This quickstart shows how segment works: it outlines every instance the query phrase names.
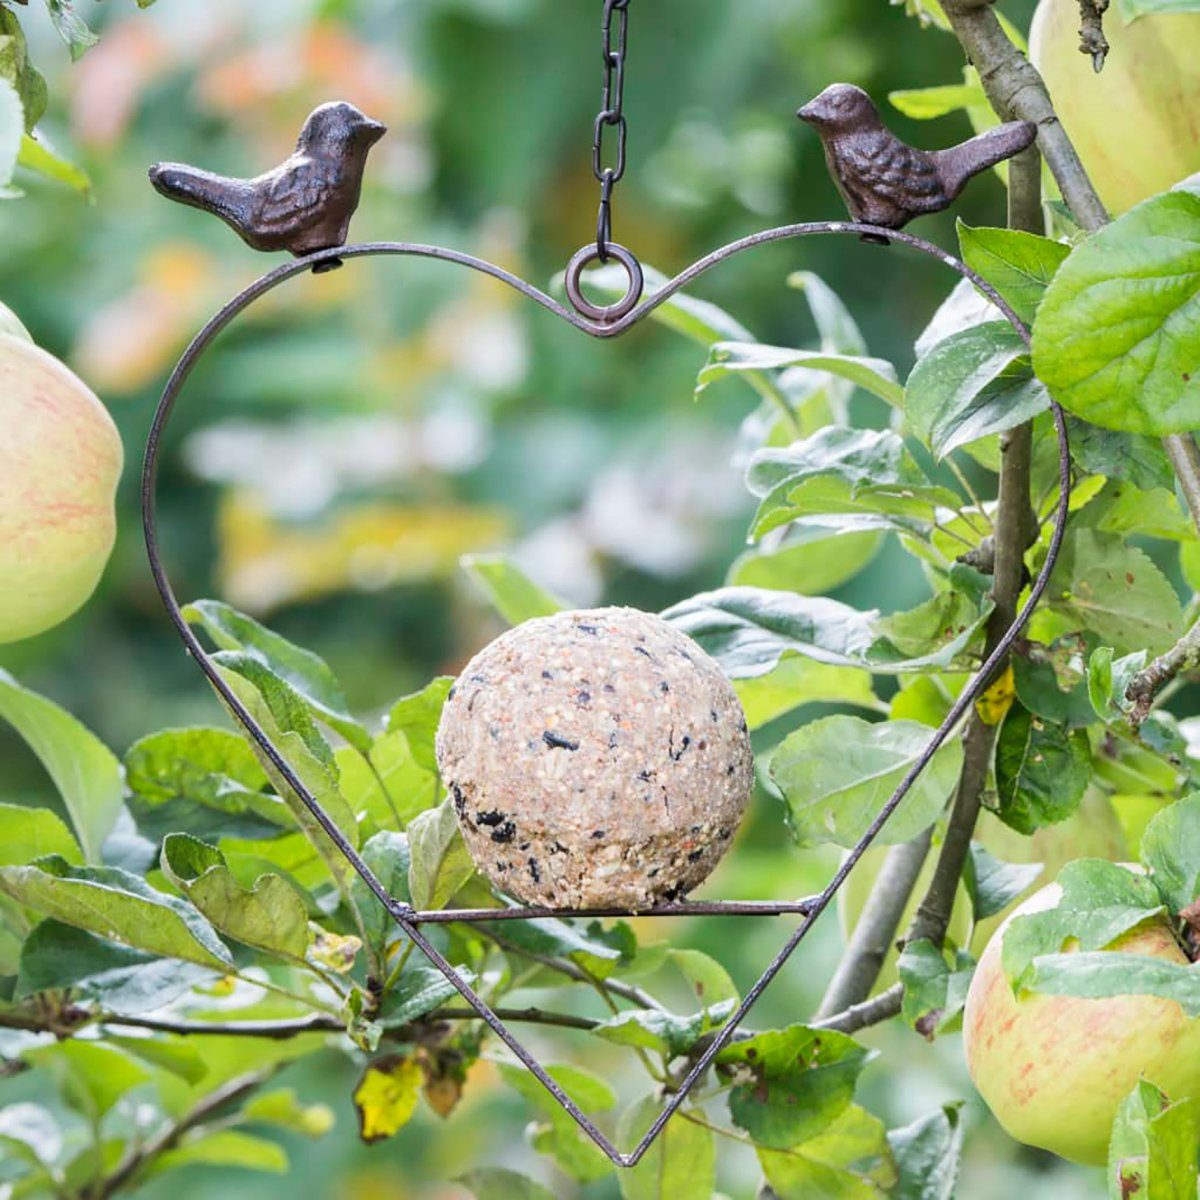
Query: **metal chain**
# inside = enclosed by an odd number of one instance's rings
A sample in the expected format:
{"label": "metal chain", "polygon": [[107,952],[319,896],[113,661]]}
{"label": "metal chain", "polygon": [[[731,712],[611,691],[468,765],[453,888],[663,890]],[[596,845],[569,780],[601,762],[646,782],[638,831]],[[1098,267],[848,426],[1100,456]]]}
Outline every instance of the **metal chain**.
{"label": "metal chain", "polygon": [[[602,189],[597,223],[596,251],[601,262],[608,262],[608,249],[612,233],[612,198],[615,185],[624,176],[626,164],[627,121],[623,111],[624,87],[627,46],[629,0],[605,0],[602,24],[602,50],[604,69],[602,105],[594,124],[593,151],[593,172]],[[616,156],[614,165],[605,165],[605,132],[608,127],[616,128]],[[617,14],[615,32],[613,14]]]}

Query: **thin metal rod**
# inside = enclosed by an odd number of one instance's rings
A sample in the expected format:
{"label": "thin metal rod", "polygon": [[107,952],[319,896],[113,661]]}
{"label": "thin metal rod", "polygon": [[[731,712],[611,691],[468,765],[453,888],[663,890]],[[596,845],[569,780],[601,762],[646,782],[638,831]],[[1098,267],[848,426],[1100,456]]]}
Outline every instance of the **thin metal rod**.
{"label": "thin metal rod", "polygon": [[[926,766],[982,692],[1026,624],[1049,583],[1065,533],[1070,493],[1070,456],[1065,419],[1059,406],[1051,404],[1058,438],[1061,492],[1058,514],[1046,559],[1025,607],[961,695],[920,756],[823,892],[804,907],[805,919],[703,1053],[635,1149],[622,1154],[537,1061],[418,928],[424,915],[391,896],[225,681],[183,616],[162,562],[156,528],[156,489],[162,437],[177,399],[198,361],[217,336],[247,307],[289,279],[334,261],[379,255],[428,258],[460,265],[501,281],[576,328],[598,338],[618,337],[708,270],[749,248],[805,236],[850,235],[900,243],[938,260],[969,281],[998,308],[1028,345],[1031,334],[1014,311],[982,277],[944,250],[913,235],[850,222],[825,222],[781,227],[742,238],[696,262],[618,320],[603,324],[585,319],[505,269],[470,255],[440,247],[393,242],[347,245],[284,264],[256,281],[228,302],[199,332],[173,371],[156,410],[148,437],[142,480],[143,525],[152,574],[165,608],[180,638],[222,700],[341,853],[383,905],[396,924],[611,1161],[624,1168],[638,1163],[693,1087],[734,1036],[742,1021],[826,908]],[[573,915],[534,909],[522,915]]]}
{"label": "thin metal rod", "polygon": [[817,896],[795,901],[694,901],[666,904],[640,910],[611,907],[580,909],[565,909],[550,907],[523,907],[431,910],[415,912],[408,918],[415,924],[528,920],[548,918],[567,919],[622,918],[673,918],[715,916],[730,917],[751,917],[797,915],[807,915],[816,902]]}

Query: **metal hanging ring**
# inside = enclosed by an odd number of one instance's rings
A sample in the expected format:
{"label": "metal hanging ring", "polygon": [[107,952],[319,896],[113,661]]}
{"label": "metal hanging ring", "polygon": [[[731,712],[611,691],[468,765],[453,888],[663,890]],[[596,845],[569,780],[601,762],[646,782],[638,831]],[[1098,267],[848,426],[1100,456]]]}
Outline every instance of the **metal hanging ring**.
{"label": "metal hanging ring", "polygon": [[581,273],[594,262],[604,260],[599,244],[588,245],[580,249],[570,260],[565,272],[565,288],[568,299],[576,311],[585,318],[606,325],[621,320],[636,306],[644,291],[644,274],[640,263],[632,252],[618,243],[605,242],[607,257],[614,258],[624,267],[628,281],[626,293],[618,302],[607,306],[594,305],[582,292]]}

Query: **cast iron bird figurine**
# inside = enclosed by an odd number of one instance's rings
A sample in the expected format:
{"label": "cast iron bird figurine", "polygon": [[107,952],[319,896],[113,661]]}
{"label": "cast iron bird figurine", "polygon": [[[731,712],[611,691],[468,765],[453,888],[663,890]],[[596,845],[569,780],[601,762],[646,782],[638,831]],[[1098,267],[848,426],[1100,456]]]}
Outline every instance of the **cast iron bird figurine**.
{"label": "cast iron bird figurine", "polygon": [[1032,146],[1038,130],[1031,122],[1013,122],[996,127],[950,149],[929,152],[906,145],[885,126],[870,96],[857,86],[841,83],[832,85],[798,111],[798,117],[816,129],[822,141],[829,169],[854,221],[897,230],[917,216],[939,212],[950,206],[972,177]]}
{"label": "cast iron bird figurine", "polygon": [[363,172],[369,150],[387,130],[347,102],[332,102],[319,106],[307,119],[298,138],[296,150],[283,164],[251,180],[225,177],[182,164],[160,163],[150,169],[151,184],[164,196],[221,217],[253,249],[263,251],[286,250],[299,257],[346,244],[350,221],[359,203]]}

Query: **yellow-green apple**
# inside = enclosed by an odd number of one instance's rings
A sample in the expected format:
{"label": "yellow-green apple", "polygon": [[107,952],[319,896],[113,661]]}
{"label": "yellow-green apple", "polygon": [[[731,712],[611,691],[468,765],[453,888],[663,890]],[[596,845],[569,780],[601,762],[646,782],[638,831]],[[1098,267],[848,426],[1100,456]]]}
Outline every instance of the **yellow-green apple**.
{"label": "yellow-green apple", "polygon": [[[1055,907],[1061,893],[1057,884],[1048,885],[1023,903],[1001,927],[984,952],[971,982],[964,1017],[964,1050],[971,1079],[1002,1127],[1015,1139],[1083,1164],[1104,1164],[1111,1128],[1120,1104],[1143,1077],[1177,1100],[1200,1095],[1200,1020],[1189,1019],[1177,1002],[1143,994],[1096,999],[1022,992],[1018,999],[1003,971],[1000,955],[1005,934],[1015,918]],[[1189,963],[1166,919],[1150,918],[1116,941],[1104,952],[1148,956],[1183,965]]]}
{"label": "yellow-green apple", "polygon": [[123,463],[122,445],[113,420],[98,398],[62,363],[27,340],[0,333],[0,565],[0,644],[30,637],[56,625],[76,611],[93,593],[112,549],[115,536],[114,495]]}
{"label": "yellow-green apple", "polygon": [[1200,171],[1200,139],[1197,135],[1196,115],[1200,110],[1200,13],[1157,14],[1126,23],[1114,5],[1105,19],[1105,30],[1111,49],[1102,73],[1095,74],[1090,58],[1079,50],[1079,5],[1071,0],[1041,0],[1033,19],[1029,54],[1045,79],[1060,118],[1106,206],[1116,214]]}

